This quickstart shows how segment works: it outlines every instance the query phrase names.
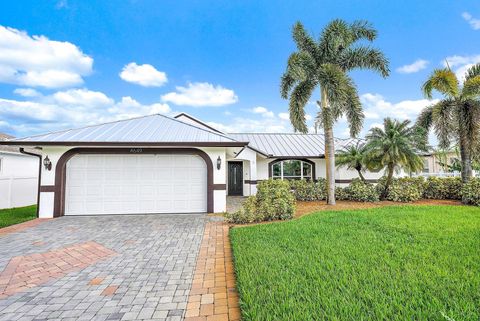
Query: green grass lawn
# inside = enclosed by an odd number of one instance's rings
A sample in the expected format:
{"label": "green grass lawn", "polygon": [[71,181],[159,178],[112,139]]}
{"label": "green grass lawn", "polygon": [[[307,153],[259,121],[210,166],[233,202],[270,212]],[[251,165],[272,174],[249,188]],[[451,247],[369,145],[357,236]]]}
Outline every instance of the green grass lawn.
{"label": "green grass lawn", "polygon": [[230,233],[233,248],[242,315],[245,320],[356,320],[476,320],[480,320],[480,208],[461,206],[393,206],[381,208],[354,211],[320,212],[293,221],[235,228]]}
{"label": "green grass lawn", "polygon": [[23,207],[8,209],[4,209],[0,210],[0,228],[6,227],[12,225],[31,220],[36,218],[36,204],[31,206]]}

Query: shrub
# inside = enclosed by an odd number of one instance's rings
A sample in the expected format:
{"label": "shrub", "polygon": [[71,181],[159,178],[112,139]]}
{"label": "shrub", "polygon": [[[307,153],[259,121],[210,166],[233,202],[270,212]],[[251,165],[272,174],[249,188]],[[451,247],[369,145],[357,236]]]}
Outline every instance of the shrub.
{"label": "shrub", "polygon": [[290,219],[293,217],[295,209],[295,199],[290,190],[290,186],[289,182],[280,180],[273,180],[269,180],[261,181],[257,186],[257,192],[256,196],[252,196],[247,199],[240,210],[232,214],[226,214],[226,220],[231,223],[240,224],[264,221],[275,220],[279,219],[284,220]]}
{"label": "shrub", "polygon": [[345,188],[344,191],[345,195],[341,195],[352,201],[369,202],[374,202],[379,201],[379,195],[374,185],[367,183],[362,182],[360,179],[353,179],[349,186]]}
{"label": "shrub", "polygon": [[336,200],[349,200],[349,196],[347,192],[346,188],[340,187],[336,187],[335,190],[335,194]]}
{"label": "shrub", "polygon": [[454,177],[438,178],[440,177],[427,177],[425,184],[424,197],[430,199],[461,199],[461,195],[462,183],[460,178]]}
{"label": "shrub", "polygon": [[290,180],[290,187],[293,193],[296,200],[299,201],[311,201],[326,200],[326,184],[325,179],[320,179],[316,182],[305,180]]}
{"label": "shrub", "polygon": [[[405,177],[401,178],[394,178],[388,190],[386,199],[397,202],[412,202],[421,199],[424,193],[425,185],[425,180],[421,177],[417,177],[413,178],[409,177]],[[384,186],[385,182],[382,180],[382,185]]]}
{"label": "shrub", "polygon": [[463,185],[462,192],[462,201],[466,204],[480,206],[480,179],[478,178],[471,178],[467,183]]}

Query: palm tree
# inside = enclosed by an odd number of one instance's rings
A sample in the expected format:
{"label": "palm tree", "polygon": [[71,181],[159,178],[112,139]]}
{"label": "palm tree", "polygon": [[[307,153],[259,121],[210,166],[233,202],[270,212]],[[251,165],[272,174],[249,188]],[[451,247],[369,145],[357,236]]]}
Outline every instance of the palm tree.
{"label": "palm tree", "polygon": [[453,143],[458,143],[460,151],[462,182],[467,182],[472,176],[472,155],[475,151],[480,139],[480,103],[478,99],[480,95],[480,64],[476,64],[468,70],[461,86],[459,80],[455,74],[449,67],[442,69],[436,69],[422,87],[422,91],[427,98],[431,99],[434,91],[438,92],[444,97],[439,102],[424,109],[419,116],[417,121],[417,125],[427,130],[433,127],[438,138],[440,147],[447,148]]}
{"label": "palm tree", "polygon": [[424,143],[423,137],[424,133],[414,126],[409,126],[411,121],[407,120],[401,122],[390,118],[385,118],[383,125],[383,129],[378,127],[372,128],[367,136],[366,152],[368,160],[366,162],[368,169],[375,171],[386,169],[386,174],[387,178],[384,191],[380,197],[385,198],[387,194],[388,189],[392,182],[394,171],[404,170],[411,173],[417,172],[423,169],[423,159],[419,156],[419,152],[426,151],[427,147]]}
{"label": "palm tree", "polygon": [[312,96],[315,89],[320,88],[320,101],[316,101],[320,109],[317,117],[318,123],[324,128],[327,189],[327,204],[335,205],[335,156],[333,126],[337,119],[345,115],[349,124],[351,137],[358,135],[362,127],[364,117],[362,108],[354,82],[348,75],[347,72],[354,69],[371,69],[378,72],[385,77],[389,75],[388,62],[383,53],[376,49],[357,44],[361,40],[373,41],[377,35],[377,31],[366,21],[356,21],[350,24],[338,19],[329,23],[323,31],[317,43],[306,31],[300,21],[293,26],[293,37],[298,51],[291,54],[288,61],[286,70],[281,79],[280,89],[282,98],[289,99],[289,108],[290,120],[295,130],[304,133],[308,132],[305,116],[305,106]]}
{"label": "palm tree", "polygon": [[359,141],[354,145],[352,144],[342,148],[336,155],[336,167],[345,167],[350,170],[353,169],[357,171],[359,176],[361,180],[365,183],[366,181],[362,173],[366,168],[365,164],[367,156],[366,151],[365,144]]}

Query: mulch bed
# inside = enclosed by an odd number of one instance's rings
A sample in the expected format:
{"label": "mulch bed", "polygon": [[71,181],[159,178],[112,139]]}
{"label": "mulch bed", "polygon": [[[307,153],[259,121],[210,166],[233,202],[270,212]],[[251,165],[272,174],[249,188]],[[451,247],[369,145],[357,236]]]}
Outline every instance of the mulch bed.
{"label": "mulch bed", "polygon": [[418,201],[410,203],[404,203],[388,201],[374,202],[365,202],[343,201],[337,201],[335,206],[327,205],[325,201],[311,201],[309,202],[297,201],[296,206],[296,210],[295,217],[297,218],[310,213],[319,211],[323,211],[328,210],[328,211],[347,210],[374,208],[386,206],[397,205],[462,205],[461,201],[455,200],[441,200],[423,199]]}

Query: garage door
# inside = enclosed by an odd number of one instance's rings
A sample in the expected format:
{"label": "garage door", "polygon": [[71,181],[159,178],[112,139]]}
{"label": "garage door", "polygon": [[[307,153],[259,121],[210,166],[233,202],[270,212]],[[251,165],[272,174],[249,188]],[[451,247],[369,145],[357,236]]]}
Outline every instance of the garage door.
{"label": "garage door", "polygon": [[132,214],[155,213],[202,213],[207,211],[207,171],[205,162],[201,157],[194,155],[78,155],[67,161],[66,176],[65,215],[104,214]]}

